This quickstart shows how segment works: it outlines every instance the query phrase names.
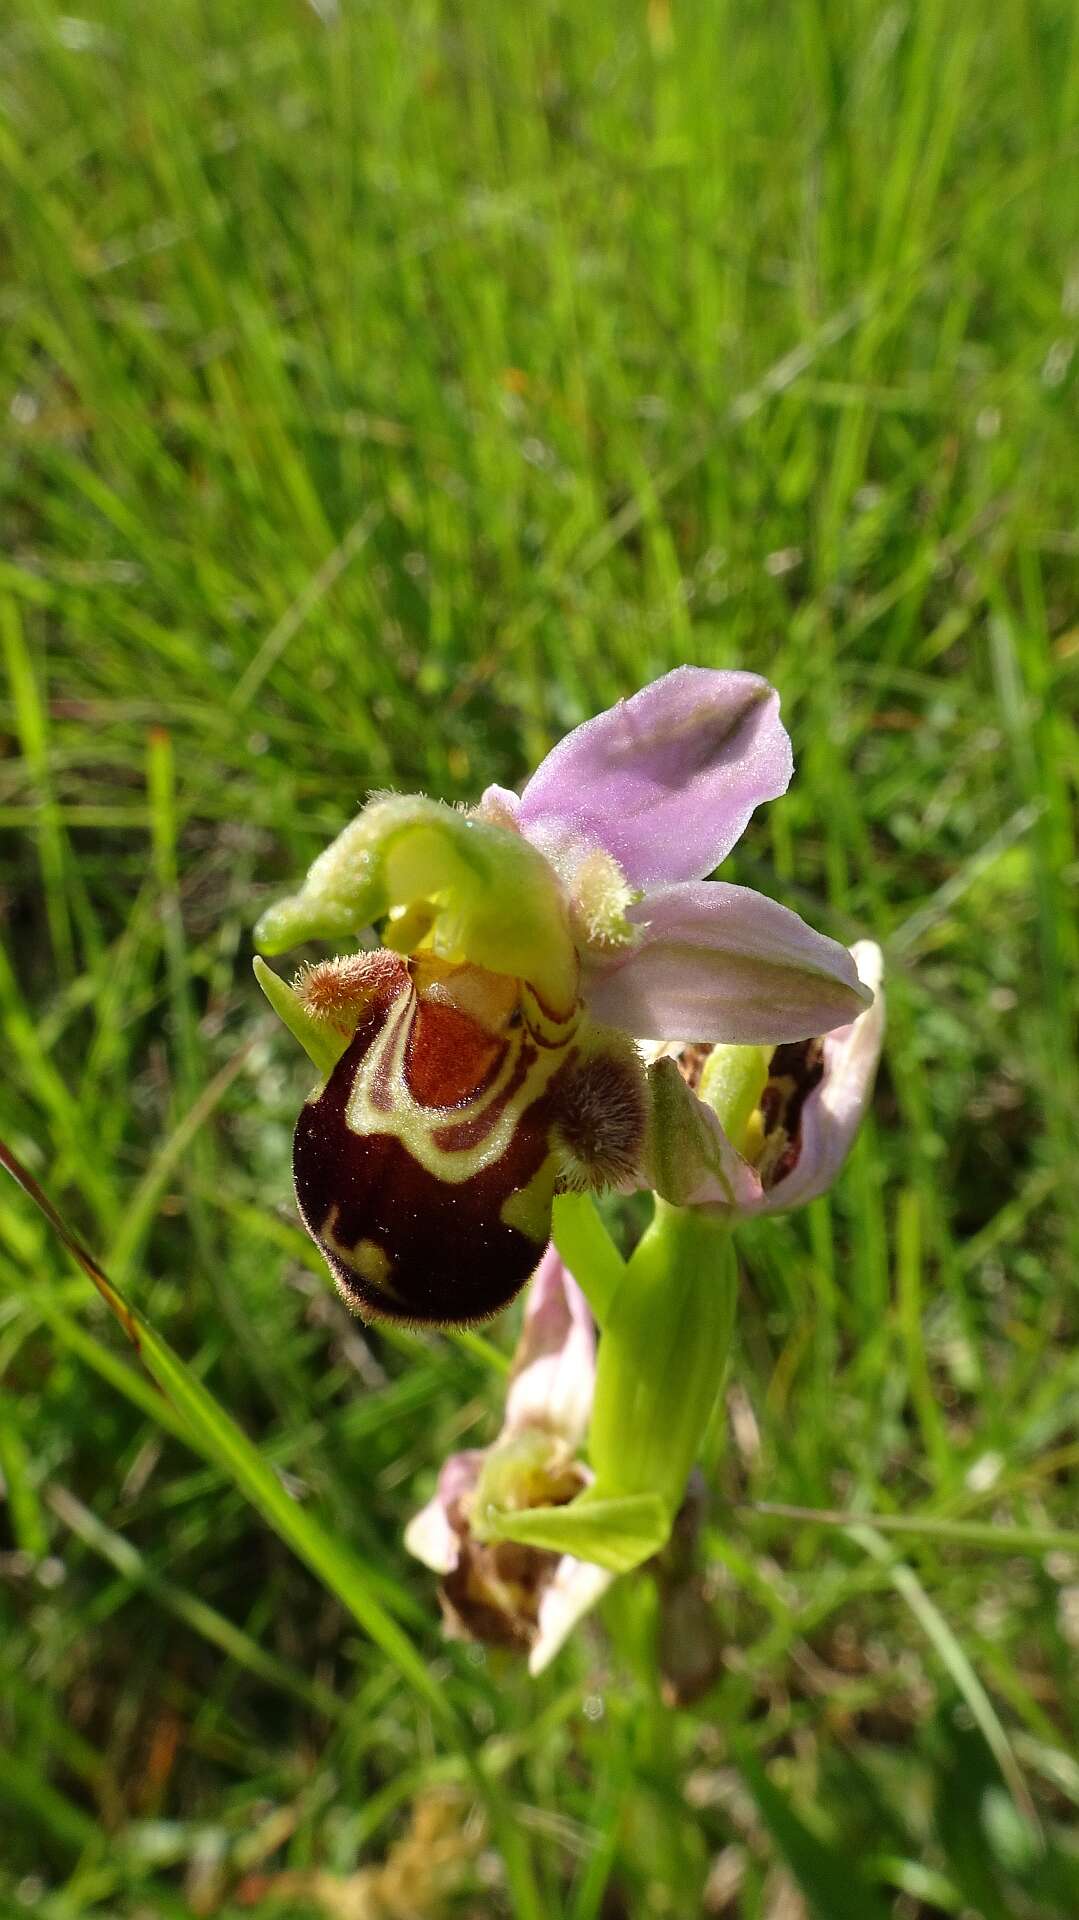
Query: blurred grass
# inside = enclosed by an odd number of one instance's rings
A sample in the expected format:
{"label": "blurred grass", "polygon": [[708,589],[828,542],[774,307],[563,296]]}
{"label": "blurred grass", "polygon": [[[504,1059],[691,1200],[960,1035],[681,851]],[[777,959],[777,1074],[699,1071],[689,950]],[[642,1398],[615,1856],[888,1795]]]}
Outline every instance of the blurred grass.
{"label": "blurred grass", "polygon": [[[878,7],[865,0],[472,8],[440,4],[138,9],[128,0],[76,15],[18,0],[0,27],[4,558],[0,559],[3,1133],[143,1311],[335,1538],[357,1555],[387,1616],[405,1626],[463,1731],[461,1745],[205,1460],[14,1188],[0,1191],[2,1706],[0,1904],[54,1915],[240,1913],[274,1894],[274,1874],[387,1862],[371,1900],[404,1899],[400,1852],[426,1791],[486,1784],[495,1841],[476,1850],[463,1817],[457,1912],[589,1916],[838,1916],[844,1887],[864,1914],[1070,1920],[1079,1909],[1079,1555],[1031,1544],[1075,1528],[1079,919],[1075,411],[1079,284],[1079,29],[1064,0]],[[520,778],[563,729],[681,659],[764,670],[780,686],[799,764],[795,788],[757,820],[731,865],[843,939],[875,932],[889,953],[891,1032],[876,1112],[834,1197],[742,1237],[745,1274],[729,1429],[714,1436],[705,1573],[725,1660],[705,1700],[674,1715],[656,1694],[650,1583],[620,1595],[543,1682],[440,1642],[429,1580],[403,1556],[399,1532],[450,1445],[492,1434],[500,1384],[482,1345],[367,1335],[341,1315],[289,1208],[288,1139],[305,1069],[264,1019],[248,971],[252,919],[374,785],[420,786],[453,799]],[[931,1522],[922,1534],[828,1528],[757,1510],[757,1502]],[[290,1881],[276,1911],[326,1911],[315,1881]],[[1014,1552],[986,1551],[964,1527],[1015,1528]]]}

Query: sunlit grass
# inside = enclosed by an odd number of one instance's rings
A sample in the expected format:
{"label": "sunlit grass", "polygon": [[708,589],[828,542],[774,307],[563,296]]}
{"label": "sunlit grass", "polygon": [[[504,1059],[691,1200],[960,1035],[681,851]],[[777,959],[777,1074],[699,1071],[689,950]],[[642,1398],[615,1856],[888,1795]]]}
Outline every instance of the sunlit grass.
{"label": "sunlit grass", "polygon": [[[85,16],[22,0],[0,29],[4,555],[0,557],[3,1135],[184,1367],[192,1394],[235,1422],[272,1513],[225,1444],[191,1448],[190,1403],[163,1396],[20,1192],[0,1188],[0,1663],[0,1905],[65,1920],[92,1914],[235,1914],[279,1872],[347,1874],[385,1861],[437,1786],[460,1792],[459,1912],[591,1919],[794,1914],[792,1880],[818,1916],[1071,1920],[1079,1909],[1076,1480],[1077,769],[1076,412],[1079,31],[1064,0],[955,7],[843,4],[464,7],[139,6],[116,0]],[[759,815],[730,867],[844,940],[873,933],[888,954],[890,1037],[874,1116],[836,1193],[803,1216],[748,1228],[729,1422],[711,1437],[705,1564],[725,1661],[705,1700],[672,1714],[657,1690],[653,1584],[627,1586],[541,1682],[441,1640],[430,1579],[403,1554],[400,1532],[450,1446],[492,1437],[512,1314],[485,1343],[367,1335],[340,1311],[290,1208],[288,1135],[308,1074],[263,1013],[249,969],[253,920],[374,786],[420,787],[453,800],[520,779],[563,729],[680,660],[763,670],[780,686],[799,768],[790,796]],[[332,1565],[354,1567],[384,1632],[381,1651],[350,1612]],[[317,1581],[273,1529],[283,1522],[329,1544]],[[283,1910],[320,1912],[315,1881],[291,1881]],[[774,1509],[869,1517],[853,1528]]]}

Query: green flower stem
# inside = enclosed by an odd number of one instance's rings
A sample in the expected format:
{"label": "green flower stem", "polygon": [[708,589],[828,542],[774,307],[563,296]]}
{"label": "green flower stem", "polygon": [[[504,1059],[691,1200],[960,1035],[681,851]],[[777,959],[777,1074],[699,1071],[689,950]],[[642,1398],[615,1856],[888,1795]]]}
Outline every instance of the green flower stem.
{"label": "green flower stem", "polygon": [[626,1268],[625,1278],[611,1304],[600,1345],[588,1454],[596,1474],[595,1492],[609,1498],[647,1493],[660,1496],[673,1520],[717,1401],[728,1360],[734,1318],[737,1268],[726,1222],[701,1210],[675,1208],[657,1200],[654,1218]]}
{"label": "green flower stem", "polygon": [[559,1255],[585,1294],[600,1329],[606,1327],[612,1303],[625,1275],[626,1266],[598,1212],[590,1194],[566,1193],[556,1198],[553,1210],[552,1236]]}
{"label": "green flower stem", "polygon": [[485,1535],[575,1555],[620,1574],[640,1565],[664,1547],[721,1390],[730,1346],[736,1295],[736,1264],[727,1225],[699,1210],[678,1209],[657,1201],[654,1219],[619,1278],[614,1249],[598,1240],[585,1203],[561,1198],[556,1207],[555,1241],[603,1321],[588,1453],[596,1476],[592,1485],[566,1506],[508,1510],[493,1506],[482,1516]]}

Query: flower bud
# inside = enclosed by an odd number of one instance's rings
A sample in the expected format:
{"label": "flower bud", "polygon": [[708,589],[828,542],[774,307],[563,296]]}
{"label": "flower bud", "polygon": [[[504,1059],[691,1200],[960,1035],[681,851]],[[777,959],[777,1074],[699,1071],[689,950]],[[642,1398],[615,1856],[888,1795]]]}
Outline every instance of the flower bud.
{"label": "flower bud", "polygon": [[434,1497],[410,1522],[404,1538],[407,1548],[441,1576],[440,1598],[450,1634],[531,1652],[533,1671],[551,1658],[579,1615],[609,1583],[610,1575],[556,1550],[496,1536],[489,1523],[497,1513],[521,1514],[534,1509],[561,1510],[587,1486],[590,1475],[576,1453],[589,1416],[595,1375],[595,1335],[587,1302],[552,1247],[541,1264],[529,1298],[507,1395],[502,1431],[491,1448],[452,1455],[442,1467]]}

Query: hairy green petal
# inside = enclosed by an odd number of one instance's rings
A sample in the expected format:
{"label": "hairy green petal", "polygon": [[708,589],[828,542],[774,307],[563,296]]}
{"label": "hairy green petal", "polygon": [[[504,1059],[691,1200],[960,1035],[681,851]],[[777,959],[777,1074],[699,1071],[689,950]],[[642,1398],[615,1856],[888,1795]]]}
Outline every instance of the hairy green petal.
{"label": "hairy green petal", "polygon": [[387,943],[406,953],[422,944],[448,961],[466,961],[528,981],[550,1011],[565,1014],[577,996],[577,962],[561,888],[552,868],[539,852],[514,831],[469,816],[423,796],[395,796],[370,803],[313,863],[300,891],[269,908],[256,927],[257,945],[271,955],[310,939],[341,940],[388,916]]}

